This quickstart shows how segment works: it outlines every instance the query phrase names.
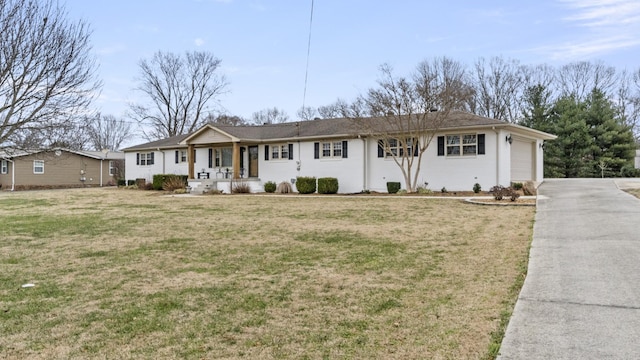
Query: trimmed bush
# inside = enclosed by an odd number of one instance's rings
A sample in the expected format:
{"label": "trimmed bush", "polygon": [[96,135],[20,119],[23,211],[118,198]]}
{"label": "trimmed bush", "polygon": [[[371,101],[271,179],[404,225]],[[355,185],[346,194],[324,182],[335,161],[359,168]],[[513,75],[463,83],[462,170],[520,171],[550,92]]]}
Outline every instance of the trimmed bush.
{"label": "trimmed bush", "polygon": [[122,179],[118,179],[117,181],[117,185],[118,187],[123,186],[127,185],[126,184],[126,180]]}
{"label": "trimmed bush", "polygon": [[478,193],[481,191],[481,185],[479,183],[475,183],[473,187],[473,192],[477,194]]}
{"label": "trimmed bush", "polygon": [[523,187],[523,183],[519,182],[516,182],[512,183],[512,185],[513,189],[517,190],[521,190]]}
{"label": "trimmed bush", "polygon": [[386,184],[388,193],[390,194],[394,194],[398,192],[399,191],[401,187],[401,183],[399,182],[387,182]]}
{"label": "trimmed bush", "polygon": [[134,180],[127,180],[126,184],[127,186],[131,186],[136,185],[136,181]]}
{"label": "trimmed bush", "polygon": [[273,193],[275,192],[277,187],[276,183],[272,181],[269,181],[264,184],[264,191],[268,193]]}
{"label": "trimmed bush", "polygon": [[298,191],[298,193],[303,194],[311,194],[316,192],[316,178],[314,177],[297,177],[296,180],[296,187]]}
{"label": "trimmed bush", "polygon": [[336,178],[330,177],[326,177],[324,178],[318,178],[317,183],[318,189],[318,193],[321,194],[336,194],[338,191],[339,186],[338,183],[338,179]]}

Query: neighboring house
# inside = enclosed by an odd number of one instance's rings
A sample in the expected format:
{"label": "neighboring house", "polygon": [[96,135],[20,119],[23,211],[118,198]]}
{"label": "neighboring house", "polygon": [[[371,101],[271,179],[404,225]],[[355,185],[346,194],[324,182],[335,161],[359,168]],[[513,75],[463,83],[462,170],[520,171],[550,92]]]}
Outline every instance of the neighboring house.
{"label": "neighboring house", "polygon": [[640,169],[640,150],[636,150],[635,161],[635,167],[636,169]]}
{"label": "neighboring house", "polygon": [[[294,182],[297,176],[334,177],[339,180],[339,193],[353,193],[365,190],[386,192],[386,182],[393,181],[404,183],[400,168],[378,145],[378,138],[357,131],[351,119],[339,118],[253,126],[206,125],[192,133],[138,145],[124,149],[127,180],[143,178],[150,182],[154,174],[179,174],[188,175],[190,187],[200,190],[205,186],[228,191],[230,179],[242,178],[256,191],[262,191],[263,184],[268,181],[278,182],[287,181]],[[444,187],[451,191],[471,190],[476,182],[486,190],[497,184],[509,186],[512,181],[532,181],[539,183],[543,181],[543,141],[555,139],[553,135],[514,124],[461,112],[451,112],[445,127],[438,129],[432,142],[423,155],[418,184],[428,183],[427,188],[438,191]],[[460,144],[463,137],[466,143]]]}
{"label": "neighboring house", "polygon": [[115,185],[118,162],[122,163],[124,159],[124,153],[120,152],[92,151],[78,151],[61,148],[46,150],[31,151],[15,150],[0,150],[0,183],[2,190],[28,189],[39,188],[55,188]]}

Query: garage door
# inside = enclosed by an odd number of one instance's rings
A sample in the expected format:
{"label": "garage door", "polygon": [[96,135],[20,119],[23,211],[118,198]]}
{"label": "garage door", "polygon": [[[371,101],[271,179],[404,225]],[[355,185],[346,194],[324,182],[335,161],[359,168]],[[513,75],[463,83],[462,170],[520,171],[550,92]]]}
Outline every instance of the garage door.
{"label": "garage door", "polygon": [[514,138],[513,142],[511,145],[511,181],[522,181],[533,180],[533,144],[531,141],[519,140]]}

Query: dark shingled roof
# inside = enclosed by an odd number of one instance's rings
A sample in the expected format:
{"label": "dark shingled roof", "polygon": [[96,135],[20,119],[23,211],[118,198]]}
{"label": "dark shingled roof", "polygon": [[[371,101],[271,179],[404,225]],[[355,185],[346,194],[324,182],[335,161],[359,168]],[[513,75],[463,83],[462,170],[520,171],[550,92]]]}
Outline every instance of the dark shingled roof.
{"label": "dark shingled roof", "polygon": [[[322,119],[275,124],[268,124],[256,126],[246,125],[242,126],[222,125],[212,125],[216,128],[232,136],[245,141],[263,141],[302,138],[314,138],[348,136],[353,136],[364,133],[358,130],[357,122],[348,118],[334,118],[332,119]],[[438,128],[442,130],[458,128],[509,124],[506,122],[459,111],[452,111]],[[161,148],[173,148],[179,146],[179,143],[192,134],[192,133],[172,137],[127,148],[125,151]],[[385,126],[383,118],[370,118],[365,120],[377,123],[374,127],[384,131]]]}

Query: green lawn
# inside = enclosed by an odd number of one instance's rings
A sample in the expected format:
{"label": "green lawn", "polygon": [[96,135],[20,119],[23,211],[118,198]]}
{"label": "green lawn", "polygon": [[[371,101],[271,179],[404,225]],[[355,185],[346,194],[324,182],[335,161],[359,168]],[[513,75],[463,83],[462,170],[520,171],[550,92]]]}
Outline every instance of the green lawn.
{"label": "green lawn", "polygon": [[[493,358],[525,272],[535,208],[478,206],[451,199],[440,200],[400,197],[304,197],[256,195],[226,195],[191,197],[169,197],[156,192],[110,189],[79,189],[7,193],[0,193],[0,352],[8,359],[160,358],[201,359],[466,359]],[[31,288],[21,288],[26,283],[36,284]]]}

